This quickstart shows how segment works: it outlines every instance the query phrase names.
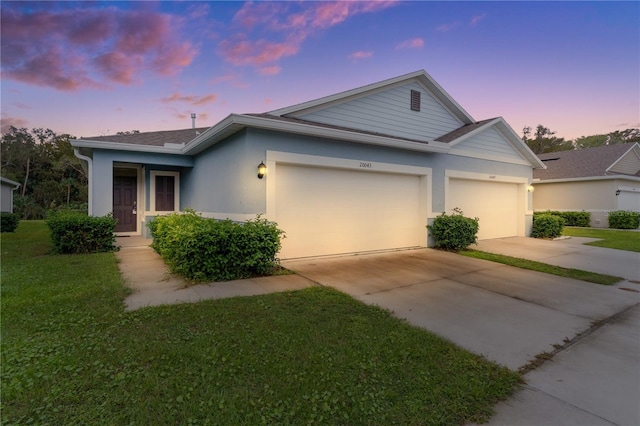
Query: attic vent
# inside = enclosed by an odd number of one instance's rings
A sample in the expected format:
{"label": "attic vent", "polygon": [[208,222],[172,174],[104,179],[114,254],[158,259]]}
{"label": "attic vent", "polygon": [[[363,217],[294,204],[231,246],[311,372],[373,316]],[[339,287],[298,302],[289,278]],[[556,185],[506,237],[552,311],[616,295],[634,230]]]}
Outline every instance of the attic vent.
{"label": "attic vent", "polygon": [[415,90],[411,90],[411,100],[410,104],[411,110],[416,111],[420,111],[421,105],[421,92]]}

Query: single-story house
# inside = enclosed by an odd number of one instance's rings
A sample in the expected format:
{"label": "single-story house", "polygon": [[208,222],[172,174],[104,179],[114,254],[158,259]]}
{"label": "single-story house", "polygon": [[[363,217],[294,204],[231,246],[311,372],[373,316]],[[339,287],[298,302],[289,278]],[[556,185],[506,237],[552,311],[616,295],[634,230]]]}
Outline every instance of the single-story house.
{"label": "single-story house", "polygon": [[575,150],[538,154],[547,168],[534,170],[534,190],[533,205],[535,211],[555,210],[560,211],[585,211],[591,213],[591,227],[608,227],[608,212],[619,210],[640,211],[640,145],[636,143],[625,143]]}
{"label": "single-story house", "polygon": [[431,244],[426,227],[438,214],[460,207],[466,216],[480,218],[479,239],[529,235],[533,216],[530,188],[533,169],[545,166],[501,117],[476,122],[431,76],[422,70],[322,98],[260,114],[232,114],[210,128],[202,128],[77,139],[71,141],[77,157],[82,160],[89,174],[89,214],[102,215],[112,212],[118,219],[118,233],[147,235],[146,224],[156,216],[191,207],[205,217],[242,221],[260,216],[276,222],[286,232],[279,258],[304,257],[425,246]]}
{"label": "single-story house", "polygon": [[20,184],[16,182],[6,178],[0,176],[0,212],[6,212],[13,213],[13,192],[20,187]]}

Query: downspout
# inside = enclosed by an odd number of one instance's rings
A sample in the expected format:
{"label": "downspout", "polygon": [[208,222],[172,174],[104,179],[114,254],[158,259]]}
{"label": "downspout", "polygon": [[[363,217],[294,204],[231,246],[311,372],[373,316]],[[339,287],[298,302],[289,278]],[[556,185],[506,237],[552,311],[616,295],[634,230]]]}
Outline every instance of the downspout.
{"label": "downspout", "polygon": [[92,158],[81,154],[80,153],[78,148],[74,148],[74,155],[81,160],[87,164],[86,168],[88,179],[88,215],[91,216],[93,211],[92,201],[93,199],[93,189],[92,166]]}

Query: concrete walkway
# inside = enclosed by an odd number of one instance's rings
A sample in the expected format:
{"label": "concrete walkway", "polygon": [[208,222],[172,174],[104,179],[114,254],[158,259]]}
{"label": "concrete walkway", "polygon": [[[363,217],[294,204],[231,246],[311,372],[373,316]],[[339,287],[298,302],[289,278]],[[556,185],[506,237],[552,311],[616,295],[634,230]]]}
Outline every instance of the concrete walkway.
{"label": "concrete walkway", "polygon": [[[533,260],[554,265],[622,277],[629,281],[634,281],[640,285],[640,253],[585,245],[584,243],[598,240],[593,238],[574,237],[552,241],[540,239],[521,237],[511,237],[498,239],[484,240],[480,241],[477,246],[471,246],[471,248],[483,251]],[[636,235],[640,240],[640,232]]]}
{"label": "concrete walkway", "polygon": [[285,275],[189,286],[187,282],[180,278],[170,274],[166,266],[158,254],[153,251],[149,246],[153,240],[135,236],[117,238],[116,244],[122,248],[116,254],[119,261],[119,266],[126,283],[134,292],[125,299],[125,309],[130,311],[149,306],[194,302],[210,299],[217,299],[241,296],[251,296],[283,291],[299,290],[316,284],[299,275]]}

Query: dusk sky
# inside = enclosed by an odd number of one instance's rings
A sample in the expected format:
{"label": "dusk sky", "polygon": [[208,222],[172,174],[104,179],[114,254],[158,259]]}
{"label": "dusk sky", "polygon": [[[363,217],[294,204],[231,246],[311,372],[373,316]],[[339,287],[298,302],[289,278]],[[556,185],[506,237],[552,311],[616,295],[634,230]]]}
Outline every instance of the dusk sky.
{"label": "dusk sky", "polygon": [[84,138],[131,130],[149,131],[178,129],[191,127],[190,113],[197,113],[197,127],[212,126],[231,113],[264,112],[424,69],[477,121],[502,115],[520,136],[524,126],[545,125],[567,139],[640,127],[640,2],[425,2],[419,1],[267,2],[205,2],[197,1],[119,2],[1,2],[1,116],[3,133],[11,125],[30,128],[42,127]]}

